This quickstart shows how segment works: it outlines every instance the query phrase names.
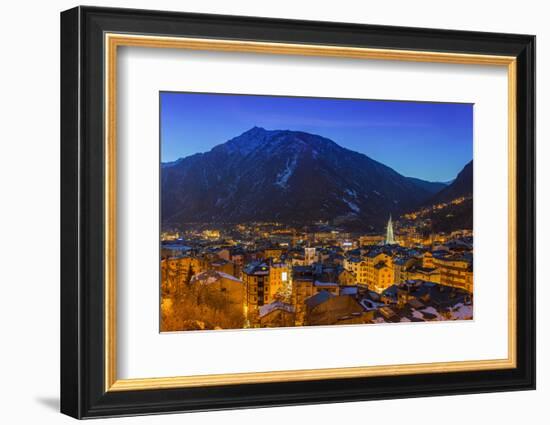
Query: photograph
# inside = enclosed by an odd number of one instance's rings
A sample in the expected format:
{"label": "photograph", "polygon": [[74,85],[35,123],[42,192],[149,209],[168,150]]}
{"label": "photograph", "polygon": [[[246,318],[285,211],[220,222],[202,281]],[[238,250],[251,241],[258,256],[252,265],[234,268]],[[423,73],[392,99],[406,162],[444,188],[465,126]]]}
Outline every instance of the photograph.
{"label": "photograph", "polygon": [[[15,83],[13,109],[23,112],[9,140],[32,139],[35,149],[27,143],[4,143],[22,152],[5,156],[15,167],[10,180],[28,179],[26,191],[9,184],[20,199],[10,203],[23,225],[4,220],[20,245],[9,244],[16,272],[5,288],[17,290],[5,299],[33,301],[27,310],[41,312],[39,321],[21,313],[21,302],[8,302],[9,315],[28,321],[8,328],[21,342],[21,329],[40,328],[23,348],[32,354],[47,341],[59,342],[39,363],[26,361],[6,387],[19,388],[35,365],[37,407],[33,413],[26,397],[13,401],[13,415],[40,417],[57,401],[61,414],[80,419],[200,412],[197,418],[236,423],[263,421],[270,408],[294,408],[276,422],[325,419],[328,424],[347,416],[387,422],[389,405],[394,422],[415,422],[410,409],[398,407],[413,398],[416,410],[463,424],[465,416],[448,412],[486,410],[506,424],[524,421],[526,411],[538,413],[548,395],[537,388],[537,346],[536,257],[536,152],[536,47],[548,26],[533,7],[499,9],[499,20],[490,19],[492,11],[463,7],[429,16],[406,2],[384,14],[336,4],[327,15],[294,1],[257,17],[258,8],[188,6],[186,10],[153,10],[118,7],[66,5],[49,32],[35,19],[42,39],[52,38],[51,49],[44,45],[23,57],[22,65],[8,67],[39,103],[51,104],[59,87],[60,108],[40,108],[29,127],[29,102]],[[59,261],[39,254],[40,270],[59,270],[60,291],[33,284],[43,294],[21,297],[20,272],[29,266],[27,229],[49,232],[59,227]],[[58,67],[42,67],[55,84],[31,78],[24,71],[59,55]],[[42,212],[51,198],[53,225],[35,225],[22,211]],[[56,194],[37,187],[49,172],[59,184]],[[60,149],[47,143],[47,128],[60,135]],[[46,23],[55,13],[33,13]],[[157,420],[181,421],[175,414]],[[234,416],[232,409],[255,409]]]}
{"label": "photograph", "polygon": [[348,325],[472,320],[474,299],[473,240],[473,103],[457,103],[160,91],[159,95],[160,163],[160,332],[311,326]]}

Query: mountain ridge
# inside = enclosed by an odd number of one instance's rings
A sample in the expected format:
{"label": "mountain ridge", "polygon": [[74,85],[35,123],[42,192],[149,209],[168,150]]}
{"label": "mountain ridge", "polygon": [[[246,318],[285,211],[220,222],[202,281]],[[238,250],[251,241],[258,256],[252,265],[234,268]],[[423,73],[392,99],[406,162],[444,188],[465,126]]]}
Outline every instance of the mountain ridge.
{"label": "mountain ridge", "polygon": [[437,193],[433,198],[429,199],[429,202],[433,204],[441,202],[448,202],[460,197],[465,197],[473,195],[473,160],[470,160],[457,175],[455,179],[447,186]]}
{"label": "mountain ridge", "polygon": [[435,196],[444,185],[404,176],[387,166],[363,154],[344,148],[332,140],[322,136],[294,130],[266,130],[260,127],[254,127],[240,135],[214,147],[208,152],[191,155],[161,166],[161,211],[163,223],[210,222],[278,221],[297,223],[304,223],[320,220],[330,220],[347,228],[377,227],[387,220],[387,215],[400,213]]}

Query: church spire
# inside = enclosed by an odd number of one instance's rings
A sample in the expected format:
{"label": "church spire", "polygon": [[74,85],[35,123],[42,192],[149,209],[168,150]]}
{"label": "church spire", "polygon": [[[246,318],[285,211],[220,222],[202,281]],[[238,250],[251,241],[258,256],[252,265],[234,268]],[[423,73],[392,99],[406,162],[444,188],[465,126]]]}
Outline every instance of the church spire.
{"label": "church spire", "polygon": [[389,245],[394,244],[396,243],[394,237],[393,227],[391,213],[387,224],[386,235],[385,244]]}

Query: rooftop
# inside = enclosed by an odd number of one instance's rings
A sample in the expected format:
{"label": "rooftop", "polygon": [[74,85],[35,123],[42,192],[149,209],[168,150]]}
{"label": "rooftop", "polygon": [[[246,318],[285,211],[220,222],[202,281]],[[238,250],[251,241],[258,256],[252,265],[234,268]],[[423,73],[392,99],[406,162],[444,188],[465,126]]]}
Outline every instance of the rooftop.
{"label": "rooftop", "polygon": [[222,279],[225,279],[240,283],[242,283],[241,280],[229,274],[213,270],[210,270],[203,272],[193,276],[191,279],[191,283],[211,284],[216,282]]}
{"label": "rooftop", "polygon": [[259,308],[259,316],[260,318],[265,316],[274,311],[278,310],[282,310],[290,313],[294,313],[295,309],[291,304],[285,303],[281,301],[275,301],[271,303],[264,305]]}
{"label": "rooftop", "polygon": [[338,283],[331,282],[327,282],[315,281],[314,284],[314,286],[319,287],[337,287],[339,286]]}
{"label": "rooftop", "polygon": [[313,296],[306,299],[305,302],[306,306],[310,309],[311,309],[333,297],[334,295],[327,291],[320,291],[320,292]]}
{"label": "rooftop", "polygon": [[252,262],[247,265],[244,269],[243,272],[249,275],[265,275],[269,274],[269,267],[266,263],[260,262]]}

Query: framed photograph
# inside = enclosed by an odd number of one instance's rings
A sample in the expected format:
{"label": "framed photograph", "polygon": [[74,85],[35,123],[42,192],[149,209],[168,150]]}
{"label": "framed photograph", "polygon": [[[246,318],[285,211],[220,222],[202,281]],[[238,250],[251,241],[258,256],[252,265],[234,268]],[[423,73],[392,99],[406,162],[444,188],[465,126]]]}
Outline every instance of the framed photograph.
{"label": "framed photograph", "polygon": [[61,13],[61,192],[62,196],[61,357],[61,412],[80,418],[535,389],[535,109],[535,36],[119,9],[79,7]]}

